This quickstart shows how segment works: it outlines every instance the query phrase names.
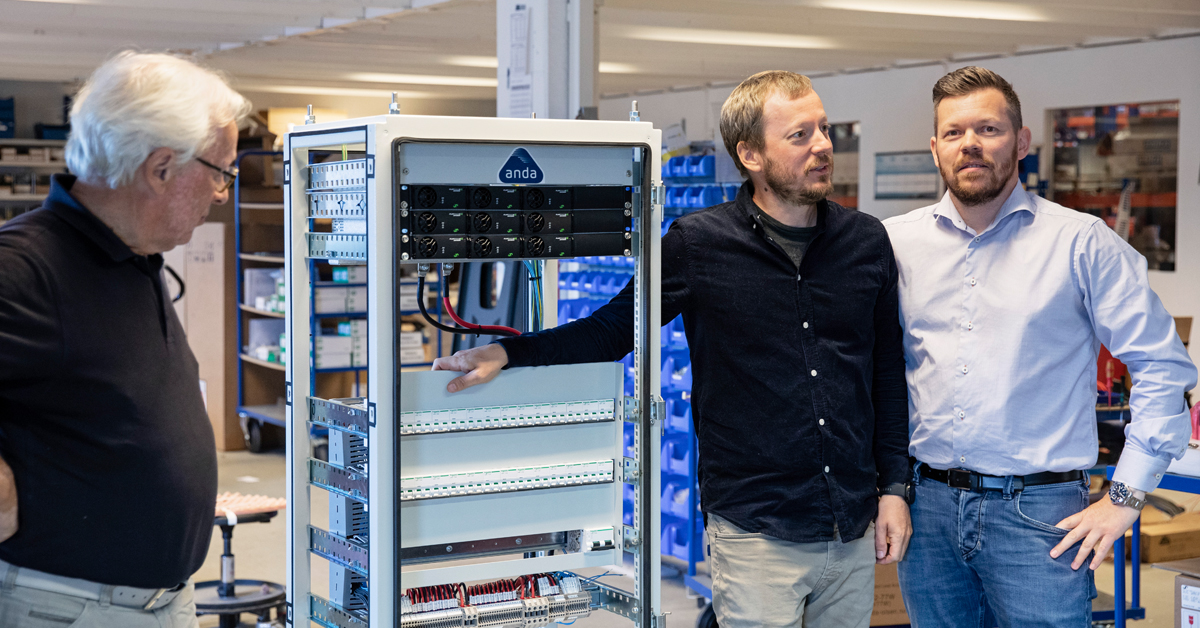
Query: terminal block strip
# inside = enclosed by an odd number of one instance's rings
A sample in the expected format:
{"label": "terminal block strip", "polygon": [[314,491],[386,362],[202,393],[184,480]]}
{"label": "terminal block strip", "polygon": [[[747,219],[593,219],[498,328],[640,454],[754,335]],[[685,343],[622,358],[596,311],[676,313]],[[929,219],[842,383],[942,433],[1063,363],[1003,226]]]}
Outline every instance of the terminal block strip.
{"label": "terminal block strip", "polygon": [[358,472],[341,468],[316,459],[309,459],[310,482],[317,487],[364,502],[368,502],[368,479],[365,474]]}
{"label": "terminal block strip", "polygon": [[604,460],[591,462],[452,474],[402,478],[400,496],[403,501],[486,494],[608,483],[614,482],[614,460]]}
{"label": "terminal block strip", "polygon": [[368,574],[368,548],[329,532],[320,529],[309,525],[310,548],[312,552],[322,557],[346,567],[364,576]]}
{"label": "terminal block strip", "polygon": [[402,435],[424,434],[574,424],[613,421],[615,416],[615,399],[522,405],[486,407],[402,413],[400,431]]}
{"label": "terminal block strip", "polygon": [[329,428],[347,432],[351,432],[366,436],[368,432],[369,417],[365,398],[359,397],[327,400],[313,397],[309,397],[309,402],[311,422]]}
{"label": "terminal block strip", "polygon": [[[401,628],[441,628],[485,626],[535,628],[558,623],[570,623],[576,619],[589,616],[591,596],[586,591],[566,594],[562,594],[475,605],[469,605],[423,612],[401,612]],[[408,600],[402,597],[402,608]]]}

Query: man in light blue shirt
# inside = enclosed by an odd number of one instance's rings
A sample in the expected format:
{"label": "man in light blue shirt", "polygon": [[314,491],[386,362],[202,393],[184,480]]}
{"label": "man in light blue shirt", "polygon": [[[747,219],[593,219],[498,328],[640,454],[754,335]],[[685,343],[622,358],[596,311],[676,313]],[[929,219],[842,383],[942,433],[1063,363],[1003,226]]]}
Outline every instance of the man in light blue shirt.
{"label": "man in light blue shirt", "polygon": [[[1019,185],[1016,163],[1028,153],[1031,134],[1022,124],[1019,101],[1009,82],[989,70],[970,66],[945,75],[934,87],[935,133],[930,146],[949,191],[939,203],[885,221],[898,261],[901,315],[910,398],[910,453],[915,459],[914,537],[899,571],[903,595],[914,626],[925,628],[981,626],[984,600],[1002,627],[1090,627],[1094,570],[1137,518],[1146,493],[1156,488],[1171,459],[1183,455],[1191,430],[1183,394],[1196,384],[1197,372],[1175,331],[1173,321],[1147,283],[1146,260],[1100,220],[1029,194]],[[1096,360],[1101,343],[1129,367],[1134,383],[1130,402],[1132,417],[1110,494],[1089,507],[1086,470],[1097,463]]]}

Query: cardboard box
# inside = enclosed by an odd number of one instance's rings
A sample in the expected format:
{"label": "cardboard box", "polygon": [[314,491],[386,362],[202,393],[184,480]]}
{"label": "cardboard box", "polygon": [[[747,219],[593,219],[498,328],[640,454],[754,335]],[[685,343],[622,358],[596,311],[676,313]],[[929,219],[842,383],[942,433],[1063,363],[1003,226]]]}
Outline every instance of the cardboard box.
{"label": "cardboard box", "polygon": [[330,313],[339,313],[346,312],[346,301],[348,288],[342,287],[323,287],[314,289],[314,305],[315,313],[321,314]]}
{"label": "cardboard box", "polygon": [[1175,577],[1175,628],[1192,628],[1200,625],[1200,579],[1181,574]]}
{"label": "cardboard box", "polygon": [[1200,513],[1186,513],[1164,522],[1143,525],[1141,531],[1141,554],[1143,562],[1156,563],[1200,557]]}
{"label": "cardboard box", "polygon": [[351,287],[346,289],[346,299],[345,306],[347,312],[353,312],[357,313],[366,312],[368,307],[368,293],[366,287]]}
{"label": "cardboard box", "polygon": [[900,591],[897,565],[876,565],[874,604],[869,626],[902,626],[910,624]]}

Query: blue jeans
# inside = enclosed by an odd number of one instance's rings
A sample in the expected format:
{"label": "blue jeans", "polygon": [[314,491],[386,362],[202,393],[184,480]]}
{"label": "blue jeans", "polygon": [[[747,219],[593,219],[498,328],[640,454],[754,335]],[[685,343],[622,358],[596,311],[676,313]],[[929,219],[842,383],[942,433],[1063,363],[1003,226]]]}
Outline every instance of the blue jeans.
{"label": "blue jeans", "polygon": [[1056,560],[1048,555],[1068,531],[1055,527],[1055,523],[1088,507],[1088,488],[1082,481],[1028,487],[1021,491],[973,491],[956,489],[927,478],[920,478],[911,510],[913,534],[905,559],[898,564],[901,590],[913,628],[993,628],[984,625],[984,606],[990,607],[1000,628],[1091,628],[1091,601],[1096,595],[1092,573],[1086,563],[1077,571],[1070,568],[1080,546],[1079,542]]}

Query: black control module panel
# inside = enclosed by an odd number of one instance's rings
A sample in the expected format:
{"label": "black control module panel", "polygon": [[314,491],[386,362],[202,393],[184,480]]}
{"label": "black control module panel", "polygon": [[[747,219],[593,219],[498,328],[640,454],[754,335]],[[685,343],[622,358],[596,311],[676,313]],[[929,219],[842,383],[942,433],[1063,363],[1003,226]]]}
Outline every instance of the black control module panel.
{"label": "black control module panel", "polygon": [[582,256],[618,256],[631,254],[632,190],[631,186],[535,186],[398,184],[395,192],[402,251],[411,260],[543,258],[560,258]]}

